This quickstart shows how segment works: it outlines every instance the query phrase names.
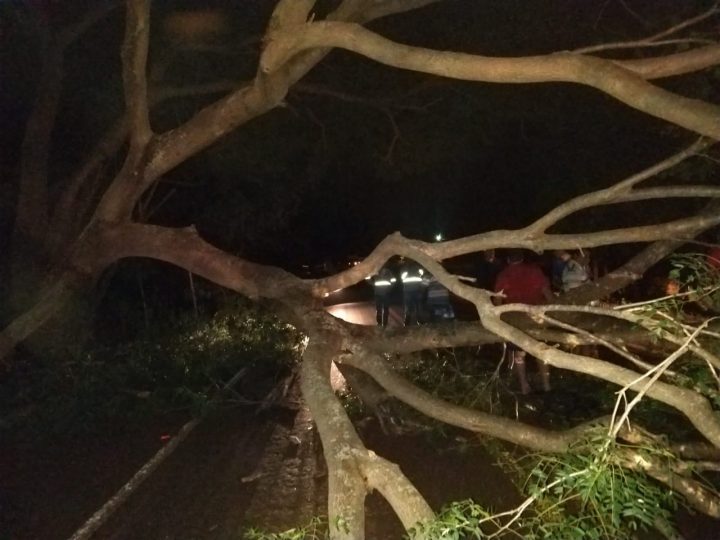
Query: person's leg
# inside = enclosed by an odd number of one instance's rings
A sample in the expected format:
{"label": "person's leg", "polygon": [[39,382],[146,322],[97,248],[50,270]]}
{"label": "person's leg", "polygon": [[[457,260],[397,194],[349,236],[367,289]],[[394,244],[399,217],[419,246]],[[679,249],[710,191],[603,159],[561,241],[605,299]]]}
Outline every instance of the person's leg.
{"label": "person's leg", "polygon": [[388,324],[389,318],[389,300],[387,295],[385,295],[382,299],[382,326],[384,327]]}
{"label": "person's leg", "polygon": [[407,326],[410,324],[411,310],[412,299],[410,293],[404,293],[403,299],[404,315],[404,325]]}
{"label": "person's leg", "polygon": [[426,310],[429,318],[429,322],[434,323],[438,321],[440,317],[439,314],[437,306],[436,306],[432,304],[426,304]]}
{"label": "person's leg", "polygon": [[409,292],[407,300],[407,309],[406,320],[405,322],[406,326],[412,324],[419,324],[419,292],[414,290]]}
{"label": "person's leg", "polygon": [[384,305],[383,298],[379,295],[375,295],[376,317],[377,324],[384,327],[383,310],[383,303]]}
{"label": "person's leg", "polygon": [[423,311],[423,304],[422,291],[418,291],[415,297],[415,324],[421,324],[423,316],[424,318]]}
{"label": "person's leg", "polygon": [[541,381],[543,391],[547,392],[551,390],[550,381],[550,366],[545,362],[537,358],[537,363]]}
{"label": "person's leg", "polygon": [[525,351],[513,349],[511,351],[512,365],[523,395],[529,394],[532,391],[527,379],[525,359],[526,355]]}

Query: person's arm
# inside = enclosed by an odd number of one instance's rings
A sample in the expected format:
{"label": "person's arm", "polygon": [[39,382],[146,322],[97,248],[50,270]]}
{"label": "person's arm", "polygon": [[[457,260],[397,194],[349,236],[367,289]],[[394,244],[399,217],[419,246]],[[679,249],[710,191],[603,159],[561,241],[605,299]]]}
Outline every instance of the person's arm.
{"label": "person's arm", "polygon": [[555,296],[552,291],[551,284],[549,278],[545,274],[542,269],[538,268],[538,278],[540,282],[541,291],[546,303],[554,303]]}
{"label": "person's arm", "polygon": [[543,286],[542,293],[546,301],[546,303],[553,303],[555,299],[555,296],[552,291],[549,285],[548,285],[544,287]]}

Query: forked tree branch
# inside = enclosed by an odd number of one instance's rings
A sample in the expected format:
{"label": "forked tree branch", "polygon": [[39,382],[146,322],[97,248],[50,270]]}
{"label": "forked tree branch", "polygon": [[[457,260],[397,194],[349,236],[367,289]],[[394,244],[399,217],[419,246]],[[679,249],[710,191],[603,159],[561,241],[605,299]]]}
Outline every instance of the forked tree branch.
{"label": "forked tree branch", "polygon": [[[349,353],[342,356],[342,361],[364,371],[373,377],[389,394],[429,417],[457,427],[510,442],[532,450],[554,453],[565,453],[571,448],[575,451],[582,451],[577,445],[593,430],[610,423],[609,416],[588,421],[566,431],[550,431],[495,415],[455,405],[434,397],[398,375],[377,355],[369,354],[361,344],[356,344]],[[706,488],[698,481],[679,474],[679,467],[692,468],[692,463],[680,462],[671,471],[666,464],[633,449],[621,447],[617,453],[620,465],[631,470],[640,470],[685,496],[694,508],[708,515],[717,517],[720,513],[720,500],[717,495]],[[619,434],[624,439],[628,433],[636,433],[623,428]],[[710,466],[717,466],[714,461]]]}
{"label": "forked tree branch", "polygon": [[[517,58],[496,58],[419,48],[396,43],[355,24],[325,21],[307,24],[293,32],[274,36],[267,46],[261,59],[261,70],[266,73],[273,73],[296,55],[309,49],[335,47],[355,52],[386,65],[461,80],[503,83],[572,82],[596,88],[636,109],[716,140],[720,139],[720,107],[702,101],[686,98],[648,83],[642,76],[632,72],[632,65],[569,53]],[[720,62],[720,47],[718,47],[716,62]]]}
{"label": "forked tree branch", "polygon": [[126,0],[126,19],[125,36],[122,48],[123,76],[125,103],[130,133],[131,153],[142,152],[152,137],[152,130],[150,124],[147,98],[147,63],[150,28],[149,0]]}
{"label": "forked tree branch", "polygon": [[118,0],[107,0],[96,3],[77,23],[70,25],[53,35],[52,30],[46,28],[46,46],[42,53],[42,66],[34,105],[27,122],[26,128],[21,148],[19,189],[14,232],[23,242],[30,238],[38,245],[42,245],[50,217],[50,205],[48,199],[48,165],[51,137],[55,124],[64,75],[64,57],[66,49],[87,30],[110,13],[119,4]]}
{"label": "forked tree branch", "polygon": [[718,65],[720,61],[720,45],[708,45],[710,46],[697,48],[669,55],[632,60],[612,61],[620,66],[631,71],[639,76],[649,80],[676,76],[699,71]]}
{"label": "forked tree branch", "polygon": [[389,367],[380,356],[370,353],[360,344],[355,344],[349,354],[343,355],[340,360],[343,364],[348,364],[367,373],[392,396],[429,417],[466,430],[491,436],[534,450],[557,453],[563,453],[575,442],[583,438],[590,428],[606,424],[610,418],[596,419],[564,432],[552,431],[521,423],[511,419],[452,404],[433,396],[402,377]]}
{"label": "forked tree branch", "polygon": [[[301,368],[301,386],[304,397],[312,413],[321,439],[328,468],[328,514],[331,527],[335,526],[340,518],[348,528],[330,532],[332,538],[352,540],[364,537],[364,507],[366,494],[373,488],[379,488],[407,529],[419,522],[434,518],[434,513],[422,496],[397,467],[379,458],[366,449],[351,423],[342,405],[331,388],[329,377],[332,358],[337,356],[341,342],[335,334],[327,332],[323,319],[327,319],[327,313],[316,317],[311,316],[309,341]],[[378,477],[377,465],[385,476],[384,480]]]}
{"label": "forked tree branch", "polygon": [[408,240],[399,233],[394,233],[381,242],[370,255],[356,266],[330,277],[317,280],[314,284],[316,294],[320,295],[350,286],[377,272],[388,259],[394,255],[405,255],[417,260],[415,256],[422,256],[425,260],[440,261],[454,257],[488,249],[503,247],[523,248],[536,251],[552,249],[576,249],[636,242],[651,242],[680,236],[697,234],[720,223],[720,214],[702,214],[694,217],[676,220],[654,225],[621,228],[590,233],[566,234],[529,234],[525,229],[511,230],[498,230],[440,243],[431,243],[415,240]]}
{"label": "forked tree branch", "polygon": [[688,158],[695,155],[712,145],[712,141],[700,139],[688,147],[668,158],[607,188],[590,193],[581,195],[565,202],[552,210],[530,225],[525,229],[531,233],[544,233],[553,225],[568,216],[581,210],[600,205],[620,202],[617,197],[629,194],[634,187],[641,182],[656,176],[682,162]]}
{"label": "forked tree branch", "polygon": [[[263,114],[281,104],[290,87],[322,60],[329,50],[323,49],[300,55],[271,75],[258,76],[250,83],[200,110],[187,122],[155,138],[142,175],[133,177],[135,172],[128,167],[121,171],[103,197],[98,208],[97,216],[103,219],[116,221],[122,219],[128,219],[134,206],[145,191],[161,176],[176,166],[215,142],[239,126]],[[410,0],[389,2],[385,9],[379,9],[375,2],[364,0],[344,0],[337,9],[328,16],[328,20],[368,21],[373,18],[416,9],[433,2],[429,0]]]}
{"label": "forked tree branch", "polygon": [[[642,389],[637,380],[638,372],[590,357],[566,352],[538,341],[501,318],[504,306],[496,307],[491,300],[491,293],[481,289],[470,287],[451,275],[434,259],[407,242],[397,245],[397,254],[417,261],[453,293],[473,303],[477,309],[481,324],[490,331],[521,348],[537,358],[554,367],[584,374],[616,384],[622,387],[627,385],[635,391]],[[702,435],[714,445],[720,447],[720,422],[706,398],[693,391],[662,382],[657,382],[646,391],[648,396],[671,406],[684,414]],[[541,309],[545,306],[525,306],[527,310]],[[566,306],[556,306],[560,309],[573,309]]]}

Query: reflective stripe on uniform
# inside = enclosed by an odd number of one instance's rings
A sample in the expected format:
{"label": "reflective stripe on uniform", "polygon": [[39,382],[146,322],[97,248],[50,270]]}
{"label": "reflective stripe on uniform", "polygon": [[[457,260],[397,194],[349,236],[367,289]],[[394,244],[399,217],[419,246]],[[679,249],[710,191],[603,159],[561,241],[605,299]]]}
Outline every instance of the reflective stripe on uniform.
{"label": "reflective stripe on uniform", "polygon": [[402,279],[403,283],[414,283],[421,282],[422,278],[418,276],[411,276],[407,277],[403,277]]}

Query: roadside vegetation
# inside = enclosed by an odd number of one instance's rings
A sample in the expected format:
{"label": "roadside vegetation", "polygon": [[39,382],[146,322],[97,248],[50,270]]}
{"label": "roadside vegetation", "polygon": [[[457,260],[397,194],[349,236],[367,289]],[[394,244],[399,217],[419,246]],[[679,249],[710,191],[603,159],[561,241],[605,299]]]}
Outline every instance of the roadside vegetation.
{"label": "roadside vegetation", "polygon": [[[37,437],[85,432],[115,431],[128,420],[142,421],[155,415],[179,412],[198,417],[212,407],[261,404],[276,385],[291,375],[302,352],[302,336],[289,325],[246,301],[238,300],[223,306],[214,313],[189,313],[159,318],[140,330],[132,339],[109,345],[93,343],[76,352],[70,347],[62,347],[41,358],[33,357],[14,365],[11,372],[4,374],[0,390],[1,428],[4,434],[22,432]],[[231,391],[218,400],[224,384],[242,369],[244,375]]]}

